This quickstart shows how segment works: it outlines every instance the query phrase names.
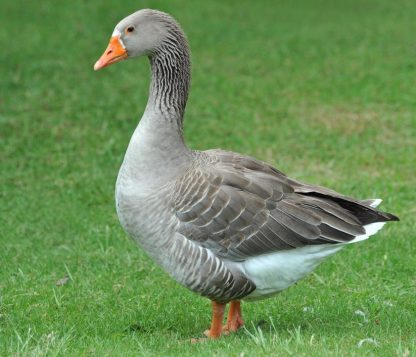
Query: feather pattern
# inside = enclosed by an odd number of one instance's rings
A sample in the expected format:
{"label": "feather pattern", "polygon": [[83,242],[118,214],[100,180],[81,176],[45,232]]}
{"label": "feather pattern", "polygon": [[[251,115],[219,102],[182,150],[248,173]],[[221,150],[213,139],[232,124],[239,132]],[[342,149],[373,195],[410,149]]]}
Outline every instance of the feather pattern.
{"label": "feather pattern", "polygon": [[[203,246],[208,247],[224,259],[239,260],[280,250],[286,250],[308,245],[347,242],[365,233],[364,226],[373,222],[375,215],[379,221],[385,221],[392,217],[358,202],[326,189],[324,195],[321,188],[317,186],[315,196],[312,190],[312,186],[308,185],[306,190],[302,184],[288,178],[279,171],[255,159],[220,150],[212,150],[202,153],[196,153],[194,160],[199,164],[192,166],[176,183],[175,188],[174,209],[180,222],[176,231]],[[194,190],[192,194],[186,194],[189,181],[194,183]],[[211,193],[195,196],[201,189]],[[360,212],[360,220],[353,212]],[[347,208],[341,205],[345,200]]]}
{"label": "feather pattern", "polygon": [[[211,150],[206,152],[194,152],[194,161],[187,171],[175,182],[173,208],[178,219],[177,232],[198,245],[208,249],[225,262],[242,262],[273,253],[295,250],[309,246],[319,245],[323,246],[345,244],[366,233],[365,226],[374,222],[383,222],[396,219],[395,216],[378,211],[367,204],[341,195],[333,191],[308,185],[290,179],[281,172],[258,160],[222,150]],[[193,191],[188,189],[190,180],[193,184]],[[328,251],[335,252],[340,250],[335,247]],[[195,192],[204,192],[199,195]]]}

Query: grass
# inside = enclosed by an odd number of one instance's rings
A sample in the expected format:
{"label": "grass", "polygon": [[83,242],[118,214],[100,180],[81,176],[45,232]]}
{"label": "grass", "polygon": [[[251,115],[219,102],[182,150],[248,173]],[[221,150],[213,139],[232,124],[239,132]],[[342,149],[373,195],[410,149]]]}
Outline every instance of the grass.
{"label": "grass", "polygon": [[[263,1],[259,2],[243,1],[116,1],[26,2],[19,0],[0,3],[0,42],[3,54],[0,58],[1,212],[0,253],[0,355],[131,356],[137,355],[232,356],[416,355],[416,279],[415,212],[416,112],[415,59],[416,7],[413,1]],[[199,149],[219,147],[246,153],[272,163],[291,176],[307,182],[317,183],[360,198],[383,197],[383,208],[400,216],[401,222],[390,225],[370,241],[346,249],[320,266],[313,275],[273,299],[244,305],[246,329],[234,336],[199,344],[190,344],[187,339],[199,336],[210,320],[210,303],[175,284],[139,250],[120,228],[114,209],[114,183],[126,146],[146,102],[149,73],[146,61],[127,61],[95,74],[91,67],[103,50],[116,22],[136,9],[148,6],[168,11],[181,22],[188,35],[193,52],[193,86],[187,110],[185,132],[189,146]],[[70,281],[58,287],[55,283],[68,275]]]}

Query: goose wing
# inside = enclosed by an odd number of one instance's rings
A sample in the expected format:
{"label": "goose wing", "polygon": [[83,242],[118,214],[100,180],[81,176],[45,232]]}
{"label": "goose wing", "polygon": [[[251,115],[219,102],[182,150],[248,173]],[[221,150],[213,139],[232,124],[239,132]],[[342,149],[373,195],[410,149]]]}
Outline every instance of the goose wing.
{"label": "goose wing", "polygon": [[339,194],[334,191],[318,186],[305,185],[290,179],[281,172],[262,162],[252,158],[220,150],[212,150],[202,153],[205,160],[195,160],[200,163],[192,167],[177,182],[175,187],[174,210],[179,222],[177,231],[185,237],[211,250],[218,256],[232,260],[243,260],[249,257],[265,254],[281,250],[288,250],[312,244],[325,244],[344,243],[366,234],[365,225],[376,222],[382,222],[390,220],[398,220],[395,216],[375,210],[366,204]]}

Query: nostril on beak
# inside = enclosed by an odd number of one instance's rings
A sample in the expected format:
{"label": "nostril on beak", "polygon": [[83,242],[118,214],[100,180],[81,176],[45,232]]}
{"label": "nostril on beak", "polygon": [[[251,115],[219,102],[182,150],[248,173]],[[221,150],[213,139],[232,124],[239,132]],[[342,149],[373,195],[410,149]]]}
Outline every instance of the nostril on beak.
{"label": "nostril on beak", "polygon": [[111,54],[113,51],[114,50],[109,50],[107,53],[107,55]]}

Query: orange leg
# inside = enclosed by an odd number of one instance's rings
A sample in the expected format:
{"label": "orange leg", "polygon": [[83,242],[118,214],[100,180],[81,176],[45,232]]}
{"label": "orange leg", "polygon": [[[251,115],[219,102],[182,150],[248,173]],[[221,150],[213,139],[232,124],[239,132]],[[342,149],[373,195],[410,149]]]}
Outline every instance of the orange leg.
{"label": "orange leg", "polygon": [[224,313],[226,305],[227,304],[223,304],[212,301],[212,320],[210,329],[205,331],[204,334],[208,337],[212,339],[215,339],[221,336],[222,332],[222,325]]}
{"label": "orange leg", "polygon": [[227,322],[225,326],[223,327],[223,331],[226,333],[235,332],[241,327],[245,324],[242,318],[241,308],[240,301],[231,301],[229,310],[227,318]]}

